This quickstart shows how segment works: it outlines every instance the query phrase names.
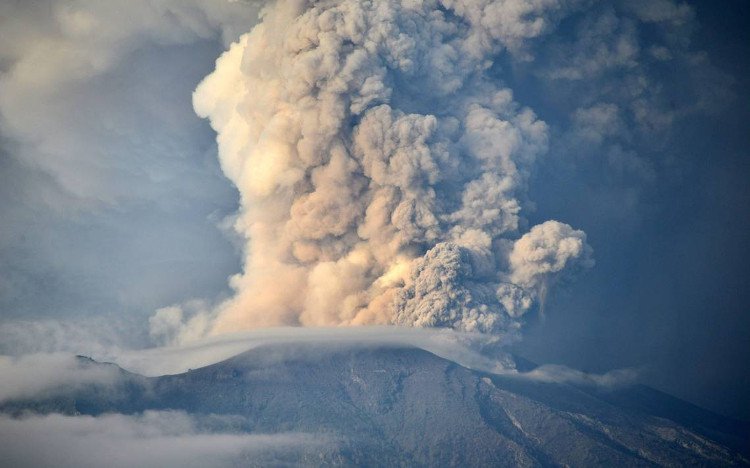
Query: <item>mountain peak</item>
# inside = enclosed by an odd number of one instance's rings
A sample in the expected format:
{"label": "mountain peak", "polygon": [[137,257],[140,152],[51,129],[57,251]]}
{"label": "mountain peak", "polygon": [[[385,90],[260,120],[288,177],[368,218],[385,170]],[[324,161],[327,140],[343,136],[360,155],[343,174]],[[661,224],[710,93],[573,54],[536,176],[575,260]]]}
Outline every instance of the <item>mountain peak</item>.
{"label": "mountain peak", "polygon": [[[741,452],[747,427],[649,388],[636,386],[614,390],[564,383],[540,382],[518,377],[500,376],[471,370],[416,347],[313,343],[286,343],[258,347],[221,362],[181,374],[147,378],[124,372],[117,391],[108,393],[90,388],[77,389],[70,397],[77,413],[94,414],[109,412],[134,413],[150,410],[183,410],[192,414],[234,416],[234,430],[263,434],[289,431],[324,434],[336,442],[326,456],[330,462],[350,464],[469,465],[517,466],[556,465],[748,464]],[[16,409],[24,402],[14,402]]]}

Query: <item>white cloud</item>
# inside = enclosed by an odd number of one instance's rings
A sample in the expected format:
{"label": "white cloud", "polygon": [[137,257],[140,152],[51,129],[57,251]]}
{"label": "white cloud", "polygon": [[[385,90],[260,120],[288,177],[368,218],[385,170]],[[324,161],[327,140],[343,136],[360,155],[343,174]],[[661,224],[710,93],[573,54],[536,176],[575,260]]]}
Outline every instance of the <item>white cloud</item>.
{"label": "white cloud", "polygon": [[111,386],[118,382],[119,370],[114,366],[92,365],[70,354],[36,354],[13,357],[0,355],[0,402],[7,400],[20,398],[27,399],[39,398],[47,394],[94,385]]}
{"label": "white cloud", "polygon": [[201,427],[201,421],[182,412],[146,412],[141,415],[128,416],[117,414],[102,415],[98,417],[53,415],[15,418],[0,415],[0,466],[51,466],[101,467],[172,467],[237,466],[251,461],[258,464],[297,463],[303,453],[316,453],[333,442],[322,436],[300,433],[254,434],[209,431]]}
{"label": "white cloud", "polygon": [[267,345],[274,345],[319,344],[324,351],[327,347],[342,348],[364,346],[396,346],[417,347],[471,368],[496,371],[512,364],[501,355],[498,360],[482,355],[480,350],[483,346],[505,344],[513,338],[475,333],[463,333],[447,329],[424,329],[409,327],[379,326],[362,326],[358,327],[285,327],[260,329],[202,338],[183,345],[137,350],[117,350],[105,357],[127,370],[149,376],[175,374],[216,363],[252,349]]}
{"label": "white cloud", "polygon": [[[111,2],[81,0],[72,2],[4,2],[0,8],[0,27],[4,32],[0,53],[3,71],[0,77],[0,125],[5,137],[18,142],[13,155],[26,165],[50,174],[66,194],[89,202],[113,203],[125,199],[153,199],[157,194],[153,182],[163,178],[172,178],[187,167],[179,157],[191,150],[180,144],[178,134],[185,130],[172,126],[182,118],[173,114],[176,105],[166,101],[170,93],[143,95],[144,89],[154,86],[154,63],[127,68],[133,56],[145,51],[196,43],[223,36],[227,42],[236,38],[239,29],[243,30],[254,22],[258,7],[253,4],[205,1],[142,0]],[[139,125],[144,116],[161,122],[158,129]],[[129,82],[119,78],[131,74]]]}
{"label": "white cloud", "polygon": [[190,99],[191,91],[210,68],[222,48],[255,23],[260,3],[217,0],[77,0],[65,1],[44,0],[31,2],[0,2],[0,147],[0,306],[6,318],[107,314],[133,316],[194,295],[215,297],[226,284],[226,278],[236,267],[235,253],[215,225],[236,206],[236,195],[219,171],[210,129],[193,114]]}
{"label": "white cloud", "polygon": [[567,383],[581,385],[596,386],[610,388],[630,385],[636,382],[639,374],[638,370],[630,368],[613,370],[602,374],[595,374],[587,373],[561,365],[542,365],[528,372],[507,372],[502,375],[518,378],[549,383]]}
{"label": "white cloud", "polygon": [[62,353],[88,355],[98,355],[107,350],[142,346],[143,342],[138,337],[138,327],[119,319],[103,316],[80,319],[73,318],[65,320],[44,319],[30,320],[10,320],[0,323],[0,354],[17,356],[31,354],[49,354]]}

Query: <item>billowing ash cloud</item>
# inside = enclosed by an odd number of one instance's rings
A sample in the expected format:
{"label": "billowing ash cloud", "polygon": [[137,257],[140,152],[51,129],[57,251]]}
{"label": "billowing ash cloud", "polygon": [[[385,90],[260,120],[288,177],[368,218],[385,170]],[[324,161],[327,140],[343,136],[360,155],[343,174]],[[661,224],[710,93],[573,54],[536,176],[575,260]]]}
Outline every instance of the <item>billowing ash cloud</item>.
{"label": "billowing ash cloud", "polygon": [[[202,313],[186,327],[185,334],[203,328],[215,333],[260,326],[288,324],[309,326],[375,324],[451,327],[463,331],[496,332],[518,328],[518,318],[528,311],[557,277],[572,268],[592,265],[585,234],[557,221],[548,221],[523,233],[522,209],[527,182],[537,158],[548,149],[548,125],[513,99],[513,93],[487,71],[499,54],[524,55],[524,41],[541,34],[561,6],[556,1],[367,1],[278,2],[265,7],[261,22],[218,59],[215,71],[202,82],[193,96],[196,113],[208,118],[217,132],[221,164],[226,176],[239,188],[241,208],[234,227],[247,239],[243,272],[230,280],[237,294],[217,308],[212,322]],[[180,310],[162,309],[153,320],[160,328],[181,318]]]}

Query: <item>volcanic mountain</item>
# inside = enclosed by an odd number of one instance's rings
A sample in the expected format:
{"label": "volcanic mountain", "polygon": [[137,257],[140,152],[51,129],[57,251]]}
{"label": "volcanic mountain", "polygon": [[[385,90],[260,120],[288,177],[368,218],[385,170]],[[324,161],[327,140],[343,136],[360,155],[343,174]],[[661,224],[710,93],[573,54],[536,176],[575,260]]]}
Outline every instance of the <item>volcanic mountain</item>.
{"label": "volcanic mountain", "polygon": [[[175,375],[146,377],[80,356],[79,366],[110,366],[119,376],[114,387],[94,384],[62,390],[42,398],[7,401],[0,406],[0,411],[17,417],[28,412],[97,415],[108,413],[136,414],[151,410],[177,410],[225,422],[222,429],[240,433],[267,434],[299,432],[323,435],[330,443],[289,452],[273,463],[315,465],[448,466],[621,466],[748,465],[748,425],[715,414],[643,385],[613,388],[582,384],[540,382],[515,376],[500,376],[472,370],[423,350],[404,346],[360,345],[335,346],[317,343],[265,345],[210,366]],[[247,459],[238,461],[240,465],[269,464],[267,460]]]}

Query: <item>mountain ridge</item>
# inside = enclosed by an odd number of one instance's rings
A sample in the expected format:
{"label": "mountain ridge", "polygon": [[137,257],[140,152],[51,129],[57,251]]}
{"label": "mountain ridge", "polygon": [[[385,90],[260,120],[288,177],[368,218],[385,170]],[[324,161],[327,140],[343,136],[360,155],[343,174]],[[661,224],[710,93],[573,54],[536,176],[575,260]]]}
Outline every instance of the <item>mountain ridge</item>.
{"label": "mountain ridge", "polygon": [[[131,414],[151,410],[175,410],[204,415],[236,416],[231,430],[253,433],[308,432],[325,434],[338,441],[330,451],[307,458],[326,464],[343,464],[549,466],[564,465],[577,466],[623,464],[632,466],[675,465],[749,465],[746,453],[747,427],[642,385],[620,389],[536,381],[475,371],[416,347],[391,345],[289,344],[264,345],[215,364],[173,375],[145,377],[122,370],[114,389],[93,385],[36,401],[16,401],[0,404],[0,411],[16,415],[29,411],[95,415],[113,412]],[[87,358],[78,358],[81,365],[103,365]]]}

